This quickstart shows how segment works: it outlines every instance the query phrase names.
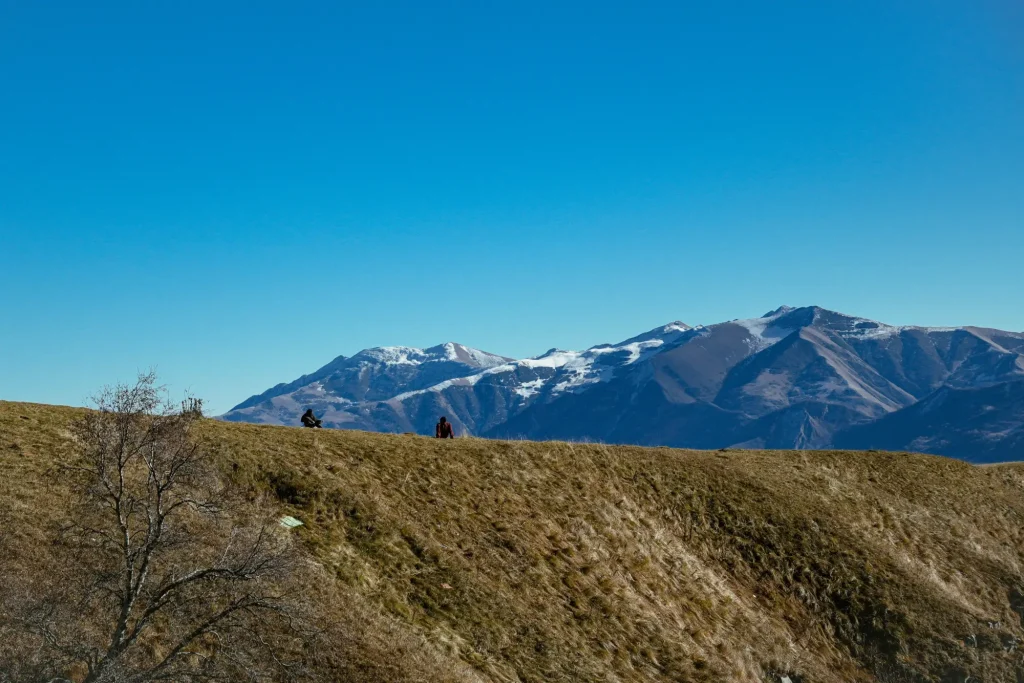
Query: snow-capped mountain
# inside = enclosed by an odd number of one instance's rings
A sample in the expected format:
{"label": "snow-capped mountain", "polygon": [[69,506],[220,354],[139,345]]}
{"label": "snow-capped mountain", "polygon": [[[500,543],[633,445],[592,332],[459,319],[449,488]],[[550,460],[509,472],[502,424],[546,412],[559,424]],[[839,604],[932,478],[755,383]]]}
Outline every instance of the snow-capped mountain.
{"label": "snow-capped mountain", "polygon": [[361,404],[388,399],[402,392],[434,386],[447,380],[474,374],[484,369],[507,363],[510,359],[450,342],[426,349],[398,346],[366,349],[350,357],[340,356],[316,371],[285,384],[280,384],[259,395],[251,397],[231,410],[224,418],[229,420],[276,424],[294,424],[296,411],[301,407],[299,414],[309,407],[324,415],[326,425],[341,427],[352,421],[351,411]]}
{"label": "snow-capped mountain", "polygon": [[[583,351],[552,350],[533,359],[513,360],[451,343],[424,350],[401,347],[369,349],[349,358],[339,357],[318,371],[249,399],[227,413],[223,419],[294,425],[304,408],[311,407],[332,427],[430,433],[438,415],[445,414],[460,433],[509,438],[598,440],[607,442],[702,447],[744,446],[778,448],[825,447],[837,442],[854,447],[914,448],[936,452],[947,443],[945,454],[974,458],[964,439],[929,440],[920,434],[899,442],[864,425],[898,423],[900,434],[912,434],[915,424],[932,424],[907,410],[939,391],[980,389],[1024,381],[1024,334],[977,328],[926,328],[888,325],[815,307],[780,308],[756,318],[693,328],[677,321],[616,344],[602,344]],[[1019,414],[1016,406],[1001,406],[995,432],[980,431],[998,441],[1007,433],[1005,416]],[[1018,402],[1021,391],[981,392]],[[986,443],[985,452],[1006,454]],[[895,422],[881,419],[906,414]]]}

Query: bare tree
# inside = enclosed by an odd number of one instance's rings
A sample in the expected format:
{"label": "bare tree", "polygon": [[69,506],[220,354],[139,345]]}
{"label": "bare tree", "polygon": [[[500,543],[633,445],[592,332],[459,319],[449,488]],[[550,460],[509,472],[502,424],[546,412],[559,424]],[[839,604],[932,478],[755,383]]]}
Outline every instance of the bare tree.
{"label": "bare tree", "polygon": [[160,681],[258,680],[287,678],[297,674],[303,637],[304,608],[294,580],[304,567],[287,534],[262,507],[234,496],[210,464],[193,433],[203,408],[194,398],[171,408],[150,372],[133,384],[108,388],[95,398],[96,408],[74,423],[75,458],[61,469],[61,479],[75,497],[72,520],[61,527],[47,561],[49,568],[0,588],[4,606],[0,613],[0,680],[74,680],[88,683]]}

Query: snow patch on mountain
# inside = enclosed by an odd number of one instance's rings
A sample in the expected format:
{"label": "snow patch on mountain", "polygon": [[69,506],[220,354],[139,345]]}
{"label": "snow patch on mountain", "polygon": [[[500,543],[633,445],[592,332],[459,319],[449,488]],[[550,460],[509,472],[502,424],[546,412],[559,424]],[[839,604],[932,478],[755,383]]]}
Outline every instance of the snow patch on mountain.
{"label": "snow patch on mountain", "polygon": [[507,363],[511,359],[489,353],[453,342],[448,342],[437,347],[427,349],[423,352],[431,359],[435,357],[439,360],[443,360],[472,365],[483,368],[493,367]]}
{"label": "snow patch on mountain", "polygon": [[775,323],[779,318],[793,310],[789,307],[783,306],[764,317],[732,321],[732,323],[746,328],[750,335],[748,342],[753,353],[757,353],[766,349],[793,333],[794,329],[776,325]]}
{"label": "snow patch on mountain", "polygon": [[396,346],[390,346],[364,350],[354,357],[363,357],[369,360],[392,365],[418,365],[422,363],[426,354],[420,349],[414,347]]}
{"label": "snow patch on mountain", "polygon": [[674,321],[665,325],[660,328],[655,328],[646,334],[651,337],[658,337],[667,338],[676,336],[680,333],[684,333],[694,329],[681,321]]}
{"label": "snow patch on mountain", "polygon": [[653,339],[642,342],[637,342],[617,347],[603,347],[591,349],[588,353],[595,355],[600,355],[610,353],[627,352],[629,355],[624,364],[632,364],[639,360],[647,352],[662,346],[666,343],[664,339]]}
{"label": "snow patch on mountain", "polygon": [[405,392],[392,397],[386,402],[400,402],[414,396],[423,394],[429,392],[440,392],[452,387],[459,386],[471,387],[478,383],[485,376],[499,372],[507,372],[508,370],[503,367],[493,368],[477,374],[446,380],[425,389]]}
{"label": "snow patch on mountain", "polygon": [[897,336],[906,331],[920,331],[926,333],[955,332],[958,328],[951,327],[935,327],[901,326],[891,325],[861,318],[852,318],[848,327],[834,331],[842,337],[848,339],[883,339]]}
{"label": "snow patch on mountain", "polygon": [[677,321],[616,345],[599,345],[582,352],[552,349],[538,357],[505,362],[470,376],[444,381],[424,389],[406,392],[389,399],[387,403],[399,403],[409,398],[429,392],[438,393],[450,388],[460,386],[473,386],[485,377],[503,373],[513,373],[520,369],[533,370],[554,370],[553,374],[547,378],[533,379],[523,383],[513,391],[524,398],[530,398],[541,392],[546,385],[551,385],[550,394],[555,395],[611,379],[619,368],[636,363],[659,351],[666,344],[676,341],[694,329]]}
{"label": "snow patch on mountain", "polygon": [[389,346],[372,348],[361,351],[353,357],[367,364],[403,365],[418,366],[426,363],[445,362],[456,362],[486,368],[507,363],[510,359],[452,342],[448,342],[442,345],[428,349],[404,346]]}
{"label": "snow patch on mountain", "polygon": [[520,385],[514,392],[525,399],[527,399],[538,393],[545,383],[545,379],[539,379],[527,382]]}
{"label": "snow patch on mountain", "polygon": [[509,359],[504,357],[488,353],[477,349],[456,344],[452,344],[453,348],[453,352],[459,359],[458,351],[463,352],[477,364],[482,367],[488,368],[502,365],[508,363]]}
{"label": "snow patch on mountain", "polygon": [[653,330],[616,345],[599,345],[577,354],[566,362],[552,381],[551,393],[555,395],[567,391],[574,391],[582,387],[607,381],[614,377],[619,369],[646,359],[662,350],[664,346],[677,341],[685,334],[694,331],[689,326],[677,321]]}
{"label": "snow patch on mountain", "polygon": [[516,361],[509,365],[511,369],[518,365],[527,368],[560,368],[578,359],[581,353],[574,351],[566,351],[553,349],[540,356],[535,358]]}

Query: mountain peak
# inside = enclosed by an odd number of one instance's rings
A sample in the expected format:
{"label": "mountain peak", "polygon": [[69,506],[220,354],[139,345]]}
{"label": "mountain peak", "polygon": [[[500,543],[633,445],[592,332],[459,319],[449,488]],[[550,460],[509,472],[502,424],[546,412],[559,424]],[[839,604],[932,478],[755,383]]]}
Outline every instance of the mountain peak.
{"label": "mountain peak", "polygon": [[450,341],[425,350],[426,354],[439,356],[438,360],[445,360],[464,364],[483,369],[493,367],[507,363],[512,359],[483,351],[455,342]]}
{"label": "mountain peak", "polygon": [[415,347],[401,346],[382,346],[365,349],[354,355],[352,359],[366,359],[392,365],[417,365],[424,361],[427,354],[424,350]]}
{"label": "mountain peak", "polygon": [[776,317],[795,310],[795,308],[787,305],[782,305],[776,309],[768,312],[762,315],[761,318],[769,318]]}
{"label": "mountain peak", "polygon": [[616,344],[602,344],[592,347],[596,349],[602,348],[621,347],[631,344],[640,343],[655,340],[660,340],[666,344],[677,339],[683,334],[692,330],[690,326],[680,321],[674,321],[652,329],[644,333],[628,339]]}
{"label": "mountain peak", "polygon": [[429,363],[454,362],[477,368],[488,368],[508,362],[510,359],[473,348],[454,342],[448,342],[424,349],[406,346],[384,346],[365,349],[356,354],[353,358],[385,365],[408,365],[415,366]]}

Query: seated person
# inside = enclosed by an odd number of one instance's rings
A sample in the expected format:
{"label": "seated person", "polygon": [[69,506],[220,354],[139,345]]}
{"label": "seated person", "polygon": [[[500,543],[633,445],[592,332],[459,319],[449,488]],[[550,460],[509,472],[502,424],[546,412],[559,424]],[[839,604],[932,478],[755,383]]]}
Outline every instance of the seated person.
{"label": "seated person", "polygon": [[442,439],[449,438],[455,438],[451,424],[446,419],[446,417],[442,416],[435,428],[435,436]]}
{"label": "seated person", "polygon": [[304,427],[313,428],[322,428],[322,420],[316,418],[311,408],[306,411],[302,416],[301,421]]}

